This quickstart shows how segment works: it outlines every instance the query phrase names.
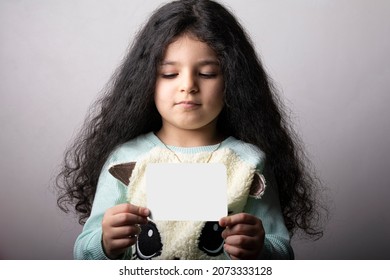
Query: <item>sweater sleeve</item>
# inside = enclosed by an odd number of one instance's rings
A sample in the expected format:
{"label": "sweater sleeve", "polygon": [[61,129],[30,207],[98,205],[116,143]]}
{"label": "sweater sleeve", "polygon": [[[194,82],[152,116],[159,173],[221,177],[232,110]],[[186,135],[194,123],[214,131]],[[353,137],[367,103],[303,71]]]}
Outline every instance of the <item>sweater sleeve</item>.
{"label": "sweater sleeve", "polygon": [[[74,248],[74,259],[91,259],[95,260],[104,259],[108,259],[103,250],[102,243],[102,220],[106,210],[118,204],[125,203],[126,201],[126,187],[107,172],[112,160],[108,160],[103,167],[98,181],[97,190],[94,199],[91,214],[85,224],[81,233],[76,240]],[[131,255],[130,248],[124,256]]]}
{"label": "sweater sleeve", "polygon": [[294,255],[293,250],[290,244],[290,235],[285,225],[280,205],[277,186],[273,177],[272,174],[266,174],[267,186],[264,194],[261,199],[257,199],[250,197],[244,210],[244,211],[257,217],[262,221],[265,233],[264,247],[258,259],[293,259]]}

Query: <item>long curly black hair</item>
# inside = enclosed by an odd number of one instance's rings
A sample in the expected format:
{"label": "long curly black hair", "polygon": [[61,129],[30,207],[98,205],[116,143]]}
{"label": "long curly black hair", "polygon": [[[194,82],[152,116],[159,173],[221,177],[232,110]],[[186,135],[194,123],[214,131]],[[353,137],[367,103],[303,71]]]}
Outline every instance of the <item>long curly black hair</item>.
{"label": "long curly black hair", "polygon": [[113,76],[105,93],[94,104],[77,138],[67,151],[61,171],[56,180],[56,186],[59,190],[58,206],[66,212],[73,208],[78,215],[80,224],[84,223],[90,214],[100,172],[110,153],[119,145],[145,133],[159,130],[162,122],[154,103],[154,95],[157,68],[168,44],[184,33],[192,35],[209,45],[216,52],[221,64],[225,87],[225,105],[218,119],[218,128],[223,134],[233,136],[245,142],[255,145],[267,154],[267,166],[275,176],[279,192],[281,208],[288,229],[292,236],[298,228],[310,236],[317,237],[322,235],[321,227],[317,223],[319,215],[315,191],[319,183],[311,170],[298,138],[288,123],[284,107],[276,93],[248,36],[236,18],[222,5],[213,1],[203,0],[183,0],[170,2],[156,10],[137,36],[127,55]]}

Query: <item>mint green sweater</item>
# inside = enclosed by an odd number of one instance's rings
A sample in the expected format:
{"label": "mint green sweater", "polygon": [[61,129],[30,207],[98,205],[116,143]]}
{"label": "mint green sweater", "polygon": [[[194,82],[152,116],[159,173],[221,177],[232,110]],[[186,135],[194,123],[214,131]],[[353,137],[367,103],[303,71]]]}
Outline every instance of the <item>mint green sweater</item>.
{"label": "mint green sweater", "polygon": [[[128,202],[128,187],[112,176],[108,170],[112,165],[123,163],[132,162],[136,162],[155,147],[166,148],[157,136],[153,132],[140,136],[120,146],[112,152],[102,169],[99,179],[91,213],[75,243],[74,254],[74,259],[108,259],[105,255],[101,244],[102,236],[102,218],[107,209],[119,204]],[[218,150],[223,149],[228,149],[233,151],[243,161],[255,167],[257,172],[264,174],[266,181],[266,188],[263,196],[259,199],[248,196],[245,206],[243,211],[256,216],[261,220],[265,231],[265,243],[259,259],[292,259],[294,255],[290,243],[289,233],[284,223],[279,203],[277,186],[273,177],[264,170],[265,156],[259,149],[252,145],[242,142],[230,136],[222,142]],[[194,155],[204,152],[211,152],[215,150],[217,145],[194,147],[179,147],[169,146],[170,149],[179,155]],[[130,247],[122,258],[131,258],[133,253]]]}

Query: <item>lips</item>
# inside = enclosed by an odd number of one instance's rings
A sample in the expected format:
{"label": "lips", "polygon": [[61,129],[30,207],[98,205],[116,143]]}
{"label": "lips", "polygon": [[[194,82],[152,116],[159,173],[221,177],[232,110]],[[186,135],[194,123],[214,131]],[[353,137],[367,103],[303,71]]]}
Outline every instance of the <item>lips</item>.
{"label": "lips", "polygon": [[184,107],[185,109],[189,109],[199,107],[201,104],[197,102],[193,101],[183,101],[176,103],[176,105]]}

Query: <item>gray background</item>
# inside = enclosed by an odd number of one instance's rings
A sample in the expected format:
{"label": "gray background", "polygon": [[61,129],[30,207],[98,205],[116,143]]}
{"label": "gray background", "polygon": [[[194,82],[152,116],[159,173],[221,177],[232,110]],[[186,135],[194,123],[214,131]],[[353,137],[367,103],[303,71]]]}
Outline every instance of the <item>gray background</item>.
{"label": "gray background", "polygon": [[[315,242],[294,238],[293,243],[297,259],[390,259],[389,189],[390,143],[389,107],[390,103],[390,1],[345,0],[255,1],[238,1],[225,1],[240,19],[251,35],[268,71],[291,112],[291,117],[321,178],[328,188],[324,195],[329,207],[331,215],[323,238]],[[83,121],[89,106],[101,91],[128,48],[134,34],[147,17],[163,1],[106,1],[0,0],[0,118],[1,122],[0,143],[0,259],[71,259],[74,240],[81,230],[74,216],[62,213],[56,206],[56,197],[50,186],[66,147]]]}

